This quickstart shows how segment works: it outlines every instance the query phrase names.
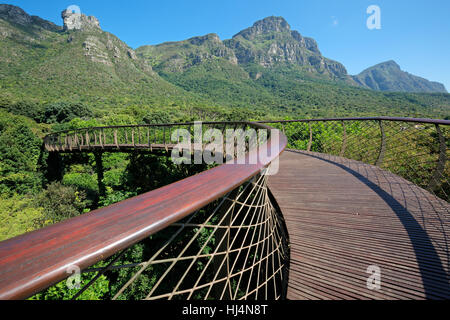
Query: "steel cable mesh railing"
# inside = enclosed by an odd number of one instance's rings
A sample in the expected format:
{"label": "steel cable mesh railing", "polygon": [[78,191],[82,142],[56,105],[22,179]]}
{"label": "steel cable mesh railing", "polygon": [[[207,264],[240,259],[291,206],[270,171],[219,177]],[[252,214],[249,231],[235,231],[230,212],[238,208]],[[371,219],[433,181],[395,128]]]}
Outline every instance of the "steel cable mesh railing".
{"label": "steel cable mesh railing", "polygon": [[448,160],[450,156],[450,125],[419,120],[373,118],[375,119],[323,119],[311,120],[264,122],[283,131],[288,139],[288,148],[328,154],[347,158],[378,166],[398,175],[427,190],[446,201],[450,201],[450,164]]}
{"label": "steel cable mesh railing", "polygon": [[[172,124],[162,124],[96,127],[69,130],[55,133],[49,135],[44,138],[44,147],[50,152],[76,152],[85,151],[90,152],[94,151],[123,152],[141,150],[146,150],[151,152],[162,151],[168,151],[174,148],[177,144],[190,139],[192,151],[197,150],[203,150],[208,144],[202,141],[208,140],[208,135],[214,135],[219,133],[225,138],[231,129],[238,139],[242,137],[248,141],[252,139],[248,135],[249,130],[254,129],[246,122],[194,122],[196,123]],[[201,143],[200,147],[195,145],[195,143]],[[247,146],[247,150],[253,146]],[[255,132],[260,131],[255,129]]]}
{"label": "steel cable mesh railing", "polygon": [[[267,186],[267,176],[262,173],[215,202],[161,231],[89,269],[83,271],[84,275],[91,275],[89,281],[84,281],[80,290],[71,290],[72,299],[81,299],[91,296],[93,290],[98,290],[97,280],[114,279],[102,299],[125,299],[129,300],[142,299],[221,299],[254,300],[258,299],[273,300],[284,298],[288,258],[288,239],[282,216],[271,200]],[[142,261],[136,261],[135,257],[140,257]],[[34,298],[45,295],[45,291]],[[134,253],[145,251],[142,255]],[[46,290],[57,290],[53,287]]]}
{"label": "steel cable mesh railing", "polygon": [[[81,277],[70,277],[35,294],[31,299],[117,299],[121,300],[160,299],[256,299],[277,300],[285,297],[288,271],[287,266],[289,259],[288,238],[282,216],[267,187],[267,171],[270,167],[245,162],[242,168],[237,160],[237,167],[232,171],[248,178],[238,180],[240,186],[195,212],[155,233],[149,233],[145,239],[132,243],[125,249],[118,250],[106,259],[95,259],[96,263],[80,268],[75,264],[70,270],[81,271]],[[117,126],[69,130],[47,136],[44,140],[46,151],[59,153],[72,152],[151,152],[166,151],[165,156],[181,142],[190,142],[182,149],[189,148],[191,153],[182,155],[193,159],[198,152],[211,151],[208,141],[218,142],[211,152],[226,161],[244,159],[250,160],[259,148],[269,148],[272,158],[276,159],[286,142],[282,139],[269,142],[272,134],[270,128],[263,125],[245,122],[215,122],[157,125]],[[210,139],[216,133],[228,138],[221,141],[216,138]],[[225,173],[228,164],[223,166],[220,171]]]}

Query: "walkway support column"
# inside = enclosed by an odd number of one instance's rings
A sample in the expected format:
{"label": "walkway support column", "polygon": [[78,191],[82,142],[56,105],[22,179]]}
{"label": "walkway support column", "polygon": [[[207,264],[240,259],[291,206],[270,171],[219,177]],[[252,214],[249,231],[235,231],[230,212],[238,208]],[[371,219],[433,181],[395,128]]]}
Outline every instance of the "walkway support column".
{"label": "walkway support column", "polygon": [[63,166],[62,159],[61,155],[57,152],[49,152],[48,155],[46,162],[47,169],[46,172],[46,179],[48,183],[50,183],[56,181],[61,181],[63,178]]}
{"label": "walkway support column", "polygon": [[97,176],[98,187],[100,196],[105,196],[106,194],[106,189],[103,181],[104,177],[104,173],[103,162],[102,157],[103,153],[99,151],[95,152],[94,151],[95,161],[95,165]]}

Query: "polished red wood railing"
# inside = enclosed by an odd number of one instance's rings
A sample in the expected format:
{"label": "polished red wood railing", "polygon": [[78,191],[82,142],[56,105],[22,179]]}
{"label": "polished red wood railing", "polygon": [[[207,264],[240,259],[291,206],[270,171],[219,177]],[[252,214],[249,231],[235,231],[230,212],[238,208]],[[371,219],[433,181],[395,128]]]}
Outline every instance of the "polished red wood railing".
{"label": "polished red wood railing", "polygon": [[[195,213],[225,196],[222,201],[231,200],[231,204],[223,207],[226,213],[220,213],[224,217],[231,217],[235,207],[253,207],[263,214],[261,222],[245,222],[249,212],[240,221],[248,229],[270,225],[273,233],[268,238],[264,236],[257,241],[257,245],[276,238],[277,254],[277,268],[271,267],[271,274],[267,274],[269,269],[266,265],[266,280],[261,282],[256,271],[258,282],[267,284],[265,288],[256,288],[256,297],[259,289],[266,289],[276,273],[283,274],[285,266],[283,259],[287,259],[287,253],[281,250],[281,242],[286,241],[286,237],[279,237],[280,220],[272,215],[276,213],[261,174],[273,161],[277,159],[286,146],[287,140],[283,134],[271,134],[272,129],[266,125],[246,122],[235,123],[214,123],[215,127],[250,128],[269,132],[267,142],[249,149],[241,158],[232,159],[224,164],[183,180],[150,192],[63,222],[0,243],[0,299],[21,299],[29,297],[68,277],[67,270],[74,266],[83,270],[120,252]],[[181,126],[189,128],[194,123],[181,125],[137,126],[94,128],[69,131],[45,137],[45,147],[51,152],[91,151],[100,149],[119,150],[129,149],[133,147],[151,149],[156,145],[161,149],[168,150],[170,138],[166,136],[166,131],[174,131]],[[253,186],[248,198],[263,197],[257,206],[239,198],[247,185]],[[228,218],[228,224],[219,223],[214,226],[214,232],[220,233],[220,229],[234,230],[233,218]],[[230,279],[225,278],[226,285],[220,284],[216,277],[224,272],[217,266],[215,279],[210,286],[218,284],[226,288],[231,288]],[[227,256],[219,246],[211,257],[216,261],[218,256],[222,257],[222,265]],[[274,253],[266,249],[266,260],[274,264]],[[241,247],[226,246],[225,252],[246,250]],[[135,132],[146,130],[146,143],[139,143],[143,136]],[[150,142],[150,129],[160,129]],[[262,261],[256,261],[252,268],[261,269]],[[247,288],[245,297],[255,292],[254,288]],[[235,274],[242,277],[245,267]],[[203,222],[196,222],[200,228],[206,228]],[[220,236],[229,238],[231,231]],[[105,132],[109,129],[109,134],[110,144]],[[104,271],[116,266],[110,264]],[[253,256],[262,255],[258,250]],[[183,229],[191,226],[182,224]],[[198,259],[198,255],[194,255],[193,260]],[[218,298],[225,296],[217,293]],[[280,292],[274,298],[281,297]],[[256,248],[252,243],[249,248]],[[231,291],[225,297],[230,297]],[[118,134],[121,129],[123,135]]]}

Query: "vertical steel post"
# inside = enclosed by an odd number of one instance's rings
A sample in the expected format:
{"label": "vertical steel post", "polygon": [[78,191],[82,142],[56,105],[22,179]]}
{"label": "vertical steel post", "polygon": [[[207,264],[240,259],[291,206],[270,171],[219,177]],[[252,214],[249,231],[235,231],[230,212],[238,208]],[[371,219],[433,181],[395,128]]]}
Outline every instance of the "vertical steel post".
{"label": "vertical steel post", "polygon": [[428,191],[432,191],[436,189],[441,185],[442,181],[441,177],[445,176],[444,175],[444,172],[446,160],[446,143],[444,135],[443,135],[439,125],[435,124],[436,131],[437,133],[437,137],[439,144],[439,157],[437,162],[436,167],[430,179],[428,186]]}
{"label": "vertical steel post", "polygon": [[346,130],[345,121],[342,121],[343,131],[343,140],[340,153],[339,156],[342,157],[343,157],[346,150],[347,144],[347,134]]}
{"label": "vertical steel post", "polygon": [[386,136],[382,120],[379,120],[379,124],[381,136],[380,146],[380,150],[379,154],[375,163],[375,165],[380,167],[382,164],[384,159],[386,146]]}
{"label": "vertical steel post", "polygon": [[309,131],[310,133],[310,138],[308,143],[307,150],[309,153],[311,150],[313,138],[313,134],[311,124],[308,120]]}

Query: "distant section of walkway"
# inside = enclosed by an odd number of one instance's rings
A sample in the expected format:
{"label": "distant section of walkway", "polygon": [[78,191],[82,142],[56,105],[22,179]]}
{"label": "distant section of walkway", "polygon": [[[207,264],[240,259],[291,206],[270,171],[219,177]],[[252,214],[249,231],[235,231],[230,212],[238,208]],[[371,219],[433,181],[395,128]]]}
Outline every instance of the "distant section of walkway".
{"label": "distant section of walkway", "polygon": [[[285,151],[281,157],[280,172],[269,178],[269,186],[278,203],[285,218],[290,238],[291,252],[288,292],[288,299],[450,299],[449,273],[450,269],[450,204],[402,178],[374,166],[348,159],[315,153],[298,151]],[[366,272],[370,265],[381,270],[381,288],[377,290],[368,290],[367,281],[372,274]]]}

